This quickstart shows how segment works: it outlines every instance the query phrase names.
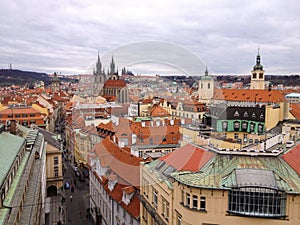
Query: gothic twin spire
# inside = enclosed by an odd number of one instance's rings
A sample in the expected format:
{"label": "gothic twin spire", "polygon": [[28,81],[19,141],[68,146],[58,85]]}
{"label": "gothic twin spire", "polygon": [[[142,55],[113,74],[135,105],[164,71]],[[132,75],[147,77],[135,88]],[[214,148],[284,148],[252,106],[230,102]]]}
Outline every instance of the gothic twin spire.
{"label": "gothic twin spire", "polygon": [[[100,60],[99,51],[98,52],[98,57],[96,65],[96,72],[94,68],[94,75],[101,74],[105,74],[104,69],[104,67],[102,70],[102,64]],[[108,74],[106,75],[112,75],[116,73],[117,71],[115,69],[115,64],[114,59],[112,54],[112,58],[110,64],[110,72],[108,69]]]}

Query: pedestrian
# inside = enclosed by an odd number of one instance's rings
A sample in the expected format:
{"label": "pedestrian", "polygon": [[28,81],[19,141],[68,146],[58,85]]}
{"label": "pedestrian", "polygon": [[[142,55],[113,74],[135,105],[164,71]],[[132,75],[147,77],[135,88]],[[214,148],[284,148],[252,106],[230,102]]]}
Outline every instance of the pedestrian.
{"label": "pedestrian", "polygon": [[72,201],[72,195],[70,195],[70,201]]}
{"label": "pedestrian", "polygon": [[59,206],[59,209],[58,207],[59,210],[59,214],[61,211],[61,206]]}
{"label": "pedestrian", "polygon": [[72,184],[71,189],[72,194],[74,191],[74,186]]}

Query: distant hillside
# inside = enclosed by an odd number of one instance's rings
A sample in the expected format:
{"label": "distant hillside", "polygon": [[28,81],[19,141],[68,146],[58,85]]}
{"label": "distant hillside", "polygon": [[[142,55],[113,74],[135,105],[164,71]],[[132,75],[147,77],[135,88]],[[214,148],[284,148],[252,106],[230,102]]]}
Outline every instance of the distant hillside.
{"label": "distant hillside", "polygon": [[51,78],[48,74],[44,73],[33,72],[27,71],[15,70],[5,69],[1,69],[0,72],[0,86],[9,85],[18,85],[33,84],[37,81],[42,81],[46,84],[44,85],[49,85],[51,82]]}

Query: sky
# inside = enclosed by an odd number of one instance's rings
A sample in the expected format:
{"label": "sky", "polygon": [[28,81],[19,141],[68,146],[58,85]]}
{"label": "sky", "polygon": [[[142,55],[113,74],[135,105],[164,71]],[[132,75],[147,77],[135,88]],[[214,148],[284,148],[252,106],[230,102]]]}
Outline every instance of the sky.
{"label": "sky", "polygon": [[113,55],[118,69],[126,66],[136,74],[167,74],[176,72],[194,75],[202,75],[207,65],[210,74],[250,74],[254,65],[259,45],[262,64],[267,74],[300,74],[300,15],[297,11],[300,7],[300,2],[296,0],[279,0],[245,1],[231,0],[225,1],[187,0],[183,1],[175,0],[146,1],[140,0],[112,0],[108,1],[100,0],[0,0],[0,68],[8,69],[11,62],[13,69],[27,70],[50,73],[56,72],[64,74],[77,74],[90,73],[96,62],[98,51],[105,70],[108,68],[110,59]]}

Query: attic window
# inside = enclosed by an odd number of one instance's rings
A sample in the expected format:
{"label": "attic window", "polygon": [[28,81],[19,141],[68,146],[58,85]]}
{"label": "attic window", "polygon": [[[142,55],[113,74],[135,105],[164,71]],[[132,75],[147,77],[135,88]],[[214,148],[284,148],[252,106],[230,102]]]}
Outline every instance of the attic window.
{"label": "attic window", "polygon": [[235,111],[234,116],[237,117],[239,116],[239,112],[237,111]]}
{"label": "attic window", "polygon": [[243,116],[245,117],[248,117],[248,112],[246,110]]}
{"label": "attic window", "polygon": [[169,177],[172,172],[176,171],[176,169],[170,166],[163,171],[163,175],[166,175],[164,176]]}
{"label": "attic window", "polygon": [[260,119],[264,119],[264,116],[261,112]]}
{"label": "attic window", "polygon": [[252,118],[256,118],[256,115],[254,111],[252,114]]}

